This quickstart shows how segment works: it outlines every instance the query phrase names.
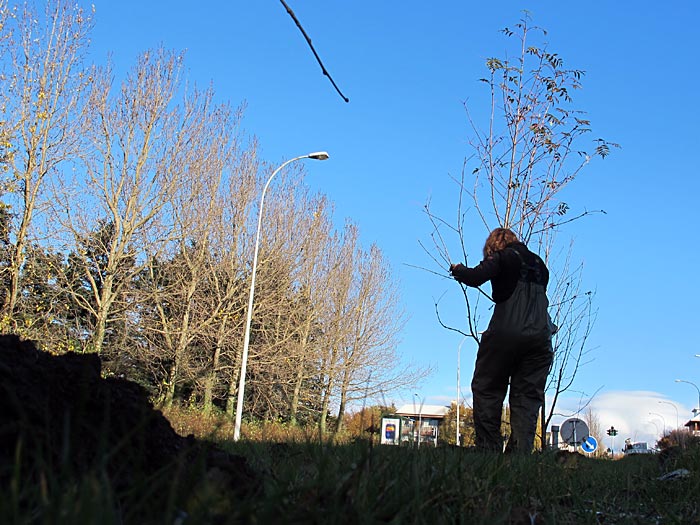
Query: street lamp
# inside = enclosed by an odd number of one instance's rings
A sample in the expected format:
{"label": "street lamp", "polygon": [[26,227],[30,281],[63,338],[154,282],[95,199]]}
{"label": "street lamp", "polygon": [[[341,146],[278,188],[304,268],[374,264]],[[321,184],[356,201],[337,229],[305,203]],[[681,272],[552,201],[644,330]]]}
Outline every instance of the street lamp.
{"label": "street lamp", "polygon": [[460,358],[462,345],[466,341],[467,337],[465,336],[460,343],[458,347],[457,358],[457,397],[456,420],[456,446],[460,446],[460,401],[461,397],[460,386]]}
{"label": "street lamp", "polygon": [[657,433],[657,435],[659,435],[660,437],[661,433],[659,432],[659,428],[655,421],[656,420],[649,420],[649,422],[648,423],[653,425],[654,426]]}
{"label": "street lamp", "polygon": [[307,158],[317,160],[325,160],[329,158],[328,153],[322,151],[300,156],[287,160],[274,170],[268,179],[264,187],[262,192],[258,214],[258,220],[253,262],[245,331],[238,392],[233,441],[238,441],[240,437],[241,424],[245,385],[247,362],[249,346],[256,274],[260,236],[261,232],[262,219],[264,200],[267,188],[276,174],[289,164],[298,160]]}
{"label": "street lamp", "polygon": [[665,434],[666,426],[665,419],[663,416],[663,415],[653,412],[649,412],[649,415],[654,415],[660,417],[662,421],[663,425],[663,432],[661,433],[661,437],[663,437],[664,432]]}
{"label": "street lamp", "polygon": [[[419,406],[419,416],[418,431],[417,448],[421,447],[420,446],[421,441],[422,419],[422,412],[423,402],[422,400]],[[418,394],[414,393],[414,397],[418,398]]]}
{"label": "street lamp", "polygon": [[694,386],[698,393],[698,409],[693,409],[694,414],[700,411],[700,388],[694,383],[686,380],[680,379],[676,379],[675,382],[680,382],[687,383],[693,386]]}
{"label": "street lamp", "polygon": [[676,431],[679,427],[679,413],[677,408],[675,404],[667,401],[659,401],[659,403],[661,403],[668,404],[672,406],[676,412]]}

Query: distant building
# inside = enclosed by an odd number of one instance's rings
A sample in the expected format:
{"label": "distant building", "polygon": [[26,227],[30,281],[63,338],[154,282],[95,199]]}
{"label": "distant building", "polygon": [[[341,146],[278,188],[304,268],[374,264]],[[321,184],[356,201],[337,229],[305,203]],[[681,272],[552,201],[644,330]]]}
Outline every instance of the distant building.
{"label": "distant building", "polygon": [[700,413],[683,425],[688,428],[689,432],[694,435],[700,436]]}
{"label": "distant building", "polygon": [[400,407],[394,415],[384,417],[382,421],[382,444],[406,444],[411,443],[418,446],[427,445],[437,446],[439,424],[445,417],[451,407],[439,405],[418,405],[408,404]]}

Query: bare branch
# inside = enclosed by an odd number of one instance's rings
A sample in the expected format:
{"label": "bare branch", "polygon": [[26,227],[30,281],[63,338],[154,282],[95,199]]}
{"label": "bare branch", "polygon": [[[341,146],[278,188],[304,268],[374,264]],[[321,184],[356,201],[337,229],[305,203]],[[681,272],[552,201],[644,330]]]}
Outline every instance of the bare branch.
{"label": "bare branch", "polygon": [[315,49],[310,38],[304,29],[294,13],[284,0],[280,0],[282,4],[299,29],[306,40],[312,52],[320,66],[324,75],[327,76],[330,81],[337,92],[347,104],[350,100],[340,91],[335,82],[326,69]]}

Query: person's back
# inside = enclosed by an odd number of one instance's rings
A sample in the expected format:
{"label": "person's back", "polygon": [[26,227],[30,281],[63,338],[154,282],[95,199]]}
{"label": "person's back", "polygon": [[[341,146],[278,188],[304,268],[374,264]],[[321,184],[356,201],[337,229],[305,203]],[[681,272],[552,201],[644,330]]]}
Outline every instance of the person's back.
{"label": "person's back", "polygon": [[551,346],[552,325],[549,318],[546,291],[549,273],[542,259],[520,242],[512,231],[498,227],[489,235],[484,248],[484,260],[472,269],[458,263],[451,265],[450,270],[456,280],[470,286],[479,286],[488,280],[492,286],[492,298],[496,304],[487,330],[482,334],[472,384],[474,399],[474,416],[477,447],[499,451],[503,449],[500,427],[503,402],[510,383],[511,435],[508,445],[509,450],[532,451],[538,410],[544,401],[544,388],[553,357]]}
{"label": "person's back", "polygon": [[529,251],[524,244],[518,242],[509,244],[498,253],[500,260],[501,272],[491,280],[495,297],[497,289],[500,297],[506,297],[498,302],[494,296],[496,303],[488,329],[516,338],[543,338],[548,339],[551,335],[548,310],[549,305],[546,292],[549,276],[546,266],[539,256]]}

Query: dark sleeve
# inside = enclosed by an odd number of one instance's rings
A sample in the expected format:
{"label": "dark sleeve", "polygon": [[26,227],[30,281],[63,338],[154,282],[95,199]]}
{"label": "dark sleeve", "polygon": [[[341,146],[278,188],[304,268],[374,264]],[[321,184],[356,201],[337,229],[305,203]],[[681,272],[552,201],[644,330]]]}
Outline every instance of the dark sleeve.
{"label": "dark sleeve", "polygon": [[452,270],[453,277],[458,281],[468,286],[476,287],[481,285],[490,280],[498,274],[500,270],[499,253],[497,252],[480,262],[476,267],[470,268],[460,264],[455,265]]}

